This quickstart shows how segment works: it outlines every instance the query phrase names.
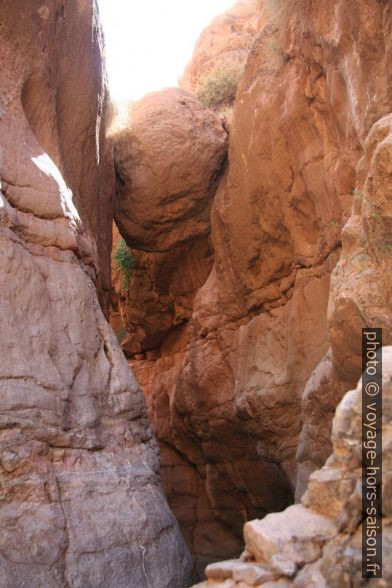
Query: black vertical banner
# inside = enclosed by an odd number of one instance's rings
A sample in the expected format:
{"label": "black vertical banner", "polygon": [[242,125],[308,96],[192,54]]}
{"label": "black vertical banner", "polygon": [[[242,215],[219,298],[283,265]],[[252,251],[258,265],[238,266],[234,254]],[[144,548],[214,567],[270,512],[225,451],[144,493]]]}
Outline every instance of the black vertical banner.
{"label": "black vertical banner", "polygon": [[382,578],[382,349],[382,328],[367,328],[362,330],[362,512],[363,516],[362,531],[362,578]]}

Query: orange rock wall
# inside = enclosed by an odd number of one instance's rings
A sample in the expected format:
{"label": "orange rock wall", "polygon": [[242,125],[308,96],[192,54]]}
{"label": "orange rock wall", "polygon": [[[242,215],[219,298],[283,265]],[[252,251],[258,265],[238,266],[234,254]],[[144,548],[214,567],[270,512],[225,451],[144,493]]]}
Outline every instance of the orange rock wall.
{"label": "orange rock wall", "polygon": [[262,0],[238,0],[224,13],[216,17],[200,36],[196,44],[192,58],[180,80],[180,86],[193,93],[197,89],[210,72],[217,69],[235,65],[244,65],[255,38],[265,23],[268,11]]}
{"label": "orange rock wall", "polygon": [[[360,334],[363,326],[383,326],[386,345],[391,342],[390,170],[391,54],[391,5],[388,1],[316,0],[279,3],[252,47],[237,95],[229,141],[228,165],[214,197],[210,219],[214,264],[202,285],[190,279],[188,310],[183,323],[172,323],[165,337],[159,320],[157,330],[134,302],[157,292],[156,304],[164,306],[160,288],[166,281],[157,268],[145,278],[147,286],[133,281],[125,311],[128,333],[148,328],[148,339],[156,342],[155,350],[142,342],[137,351],[129,346],[130,361],[146,393],[152,422],[161,446],[165,484],[168,497],[195,554],[199,570],[208,561],[240,553],[244,521],[280,509],[303,493],[310,472],[323,465],[330,452],[330,425],[334,410],[344,391],[353,386],[360,375]],[[165,263],[172,264],[169,287],[188,275],[203,277],[195,268],[205,266],[205,257],[194,248],[183,252],[179,263],[176,250],[166,253]]]}

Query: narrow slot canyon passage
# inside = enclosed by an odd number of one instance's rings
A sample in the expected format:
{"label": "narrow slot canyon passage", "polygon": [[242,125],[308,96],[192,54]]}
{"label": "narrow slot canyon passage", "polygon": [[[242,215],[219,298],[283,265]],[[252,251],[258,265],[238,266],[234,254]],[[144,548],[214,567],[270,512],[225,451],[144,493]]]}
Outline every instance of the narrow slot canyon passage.
{"label": "narrow slot canyon passage", "polygon": [[[0,0],[0,588],[286,588],[392,586],[392,311],[392,2],[388,0],[223,0],[191,2],[147,0]],[[367,398],[369,383],[383,394]],[[376,375],[369,380],[369,359]]]}
{"label": "narrow slot canyon passage", "polygon": [[[170,88],[151,93],[137,101],[119,105],[112,132],[114,144],[116,179],[115,222],[113,231],[111,324],[146,397],[150,421],[160,446],[162,478],[169,504],[179,523],[194,560],[196,577],[203,578],[206,565],[212,562],[239,556],[243,548],[243,526],[245,522],[285,508],[294,501],[294,464],[282,466],[272,451],[263,456],[258,450],[259,436],[244,426],[247,417],[241,417],[235,405],[235,382],[238,374],[233,362],[238,343],[234,340],[239,327],[248,323],[257,313],[243,314],[222,322],[217,314],[224,312],[224,305],[217,299],[218,312],[207,308],[217,322],[212,329],[194,319],[200,294],[210,296],[210,278],[216,270],[211,227],[212,208],[228,172],[229,131],[236,91],[219,103],[209,106],[198,99],[206,77],[213,75],[226,77],[237,85],[251,45],[266,19],[256,11],[258,4],[253,1],[239,4],[215,20],[202,34],[202,50],[197,47],[178,88]],[[204,53],[210,45],[214,48],[206,66]],[[291,443],[295,443],[299,423],[294,424]]]}
{"label": "narrow slot canyon passage", "polygon": [[[150,421],[160,446],[162,474],[166,495],[194,558],[197,576],[202,577],[205,564],[238,556],[244,547],[243,523],[282,510],[303,497],[311,472],[322,466],[331,452],[330,432],[333,413],[344,392],[354,386],[360,374],[354,351],[343,352],[343,372],[335,355],[339,349],[340,309],[328,323],[327,309],[335,290],[339,309],[339,288],[330,281],[342,251],[341,229],[349,218],[357,192],[355,168],[363,149],[358,135],[347,143],[348,83],[357,79],[354,69],[339,79],[331,73],[352,50],[330,49],[327,36],[315,54],[320,34],[321,3],[314,3],[300,34],[295,26],[305,16],[298,3],[240,2],[216,19],[202,32],[178,88],[151,93],[119,113],[118,128],[113,132],[117,185],[112,263],[112,290],[111,323],[130,365],[146,396]],[[344,38],[353,16],[336,18]],[[240,86],[226,101],[221,95],[232,84]],[[273,76],[272,89],[263,87],[269,76]],[[385,94],[380,83],[380,114]],[[364,26],[360,16],[357,26],[362,36]],[[381,61],[381,77],[389,70]]]}

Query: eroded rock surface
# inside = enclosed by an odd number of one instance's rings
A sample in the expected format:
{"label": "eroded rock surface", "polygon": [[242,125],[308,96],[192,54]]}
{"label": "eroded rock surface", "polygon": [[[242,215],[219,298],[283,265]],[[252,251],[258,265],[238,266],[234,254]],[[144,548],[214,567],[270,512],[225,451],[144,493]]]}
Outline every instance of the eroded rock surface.
{"label": "eroded rock surface", "polygon": [[[192,315],[193,299],[197,291],[205,282],[213,264],[213,255],[209,237],[201,237],[168,252],[152,253],[128,249],[136,263],[131,273],[131,287],[127,287],[126,278],[114,259],[112,275],[113,280],[111,322],[113,328],[121,342],[122,349],[127,357],[146,354],[156,356],[156,350],[169,335],[188,322]],[[120,234],[114,224],[114,253],[122,242]]]}
{"label": "eroded rock surface", "polygon": [[176,87],[149,94],[132,106],[128,126],[115,133],[115,140],[117,184],[117,197],[115,201],[115,220],[129,246],[147,251],[166,251],[184,244],[210,232],[210,210],[218,179],[225,164],[227,148],[227,135],[219,118],[200,104],[196,99],[186,92]]}
{"label": "eroded rock surface", "polygon": [[323,467],[312,474],[301,504],[294,505],[280,513],[269,515],[260,521],[250,521],[244,526],[245,550],[240,560],[232,560],[210,565],[206,570],[208,581],[198,585],[199,588],[217,587],[234,588],[246,588],[251,586],[307,588],[312,587],[337,588],[343,586],[367,586],[384,587],[392,583],[392,568],[390,558],[392,539],[392,508],[391,495],[388,489],[390,482],[392,427],[392,347],[385,347],[383,351],[383,474],[383,579],[362,579],[362,504],[361,491],[362,469],[362,386],[360,380],[356,389],[347,393],[339,405],[334,418],[332,432],[333,452]]}
{"label": "eroded rock surface", "polygon": [[[141,342],[137,349],[129,347],[133,367],[146,391],[151,418],[162,449],[165,483],[169,499],[201,568],[204,562],[238,555],[242,547],[242,525],[248,520],[282,508],[302,496],[311,473],[322,466],[331,452],[330,431],[333,414],[345,391],[353,387],[360,376],[361,327],[383,326],[385,344],[391,343],[391,327],[390,206],[391,28],[391,2],[315,1],[306,3],[286,2],[270,18],[251,49],[238,91],[229,140],[229,168],[221,179],[211,209],[211,242],[215,260],[205,282],[195,290],[196,281],[190,287],[192,307],[184,322],[168,330],[149,327],[148,340],[157,344],[156,350]],[[126,311],[128,340],[147,323],[139,310],[143,294],[140,280],[138,292],[130,293]],[[144,292],[147,300],[153,290],[160,305],[162,276],[150,266]],[[180,269],[200,267],[206,262],[184,251]]]}
{"label": "eroded rock surface", "polygon": [[191,562],[177,524],[165,500],[160,481],[158,450],[146,417],[144,397],[103,314],[95,288],[100,292],[102,307],[106,306],[109,282],[113,180],[113,165],[110,145],[104,142],[106,101],[100,48],[101,42],[95,3],[78,0],[33,1],[7,0],[0,4],[0,58],[2,70],[0,100],[0,244],[0,484],[0,585],[5,588],[105,587],[154,586],[183,588],[189,583]]}
{"label": "eroded rock surface", "polygon": [[[57,223],[36,225],[32,231],[41,234],[57,230],[63,249],[70,246],[69,237],[61,236],[64,214],[75,215],[74,210],[68,211],[67,189],[72,189],[74,204],[86,230],[96,239],[96,246],[91,242],[87,245],[80,243],[86,236],[79,235],[79,246],[85,255],[92,257],[101,303],[105,313],[109,302],[112,199],[114,180],[112,161],[112,147],[105,137],[108,104],[104,99],[104,79],[100,65],[101,35],[85,14],[92,11],[88,2],[85,8],[74,2],[69,10],[62,2],[33,3],[25,15],[24,3],[18,0],[12,3],[3,1],[1,26],[2,46],[2,88],[0,117],[2,121],[1,153],[2,189],[11,205],[26,213],[33,213],[37,218],[56,220]],[[20,146],[27,134],[31,139],[22,152]],[[77,57],[78,67],[72,62],[69,46]],[[27,33],[22,37],[23,25]]]}
{"label": "eroded rock surface", "polygon": [[191,61],[187,67],[180,81],[180,86],[186,90],[195,93],[205,79],[212,71],[220,69],[231,68],[235,65],[244,66],[249,52],[252,47],[257,34],[265,23],[268,11],[263,0],[238,0],[224,13],[216,17],[208,27],[201,34],[196,44]]}

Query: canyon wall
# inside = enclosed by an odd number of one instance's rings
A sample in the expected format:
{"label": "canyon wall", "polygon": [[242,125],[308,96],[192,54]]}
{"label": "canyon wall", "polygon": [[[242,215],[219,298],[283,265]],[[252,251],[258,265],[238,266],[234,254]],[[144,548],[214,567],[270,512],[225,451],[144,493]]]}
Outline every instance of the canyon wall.
{"label": "canyon wall", "polygon": [[382,551],[383,571],[382,578],[362,578],[362,495],[361,491],[362,473],[362,386],[360,381],[356,389],[347,393],[337,408],[332,427],[333,452],[323,467],[312,474],[301,504],[292,505],[283,512],[268,515],[261,521],[256,520],[246,523],[244,529],[246,548],[240,560],[231,560],[210,565],[207,569],[208,581],[198,585],[198,588],[246,588],[254,586],[262,586],[270,588],[332,588],[370,586],[382,588],[391,584],[392,578],[391,552],[392,542],[392,497],[390,488],[392,426],[392,347],[384,347],[382,351],[383,371],[382,393],[384,409],[382,419],[383,442],[382,525]]}
{"label": "canyon wall", "polygon": [[[154,184],[160,184],[162,208],[138,201],[139,218],[148,219],[145,243],[131,233],[117,214],[118,225],[138,261],[129,287],[120,300],[125,335],[123,347],[147,396],[149,412],[161,448],[164,481],[169,500],[201,570],[206,562],[238,555],[243,546],[242,529],[245,521],[276,511],[301,498],[311,472],[322,466],[331,451],[330,432],[333,413],[344,392],[355,385],[361,370],[361,327],[376,326],[384,328],[384,345],[392,342],[390,302],[392,285],[391,264],[391,3],[386,0],[287,1],[271,3],[268,24],[261,30],[250,51],[237,94],[228,146],[228,165],[215,167],[220,179],[215,192],[208,191],[210,236],[200,211],[188,213],[186,232],[182,210],[172,205],[169,239],[180,230],[182,239],[151,248],[151,243],[159,237],[166,206],[192,191],[185,185],[174,194],[166,191],[167,171],[161,174],[156,161]],[[117,152],[117,196],[123,209],[132,197],[134,175],[123,174],[129,160],[138,169],[136,181],[150,182],[142,164],[146,151],[139,133],[133,141],[130,127],[127,147]],[[200,140],[199,133],[180,134],[175,137],[185,145]],[[149,323],[145,316],[150,304],[160,319]],[[169,108],[163,95],[161,114],[164,119]],[[193,229],[203,221],[202,235]],[[150,122],[147,104],[143,119]],[[154,98],[155,110],[160,99],[158,93]]]}
{"label": "canyon wall", "polygon": [[215,70],[231,68],[237,65],[243,67],[245,63],[250,50],[258,33],[264,25],[267,17],[268,11],[261,0],[238,0],[225,13],[217,16],[201,34],[196,44],[192,58],[180,80],[180,86],[184,89],[191,92],[196,91],[207,77]]}
{"label": "canyon wall", "polygon": [[1,64],[0,121],[0,309],[0,585],[5,588],[156,586],[182,588],[190,582],[191,560],[177,524],[166,502],[160,481],[158,449],[147,419],[144,397],[105,318],[110,290],[110,264],[112,205],[114,182],[112,148],[106,137],[107,96],[101,54],[102,41],[95,2],[80,0],[53,0],[41,1],[3,0],[0,4],[0,60]]}

